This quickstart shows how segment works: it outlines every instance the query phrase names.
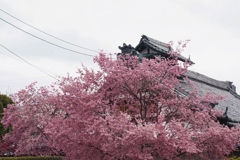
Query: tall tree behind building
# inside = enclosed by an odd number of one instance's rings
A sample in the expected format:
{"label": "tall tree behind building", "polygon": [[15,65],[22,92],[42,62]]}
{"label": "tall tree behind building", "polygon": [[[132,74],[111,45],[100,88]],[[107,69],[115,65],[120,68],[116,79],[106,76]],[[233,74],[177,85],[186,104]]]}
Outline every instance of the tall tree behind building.
{"label": "tall tree behind building", "polygon": [[[0,94],[0,119],[1,121],[3,116],[3,112],[4,108],[6,108],[8,104],[13,104],[13,102],[11,98],[6,95],[2,94]],[[9,128],[5,129],[4,128],[3,124],[1,122],[0,125],[0,140],[1,142],[3,137],[8,131],[9,133]]]}

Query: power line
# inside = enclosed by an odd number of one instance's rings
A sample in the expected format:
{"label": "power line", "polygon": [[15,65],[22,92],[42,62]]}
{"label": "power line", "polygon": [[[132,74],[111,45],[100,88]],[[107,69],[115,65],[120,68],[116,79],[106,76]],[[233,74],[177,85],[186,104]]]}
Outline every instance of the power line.
{"label": "power line", "polygon": [[[4,53],[0,52],[0,54],[2,54],[6,56],[10,57],[21,62],[26,62],[24,61],[23,60],[9,55]],[[37,68],[39,68],[50,73],[54,74],[58,76],[61,76],[59,74],[53,73],[53,72],[40,67]]]}
{"label": "power line", "polygon": [[28,78],[16,79],[12,79],[8,80],[10,79],[6,80],[0,80],[0,82],[3,82],[8,81],[6,82],[11,81],[16,81],[25,80],[32,79],[45,78],[50,76],[45,76],[43,77],[36,77]]}
{"label": "power line", "polygon": [[12,56],[8,55],[4,53],[0,52],[0,54],[3,54],[4,55],[12,58],[20,61],[23,62],[22,60]]}
{"label": "power line", "polygon": [[26,63],[30,65],[40,71],[53,78],[57,80],[59,80],[57,78],[49,74],[38,67],[32,64],[21,57],[16,54],[6,47],[4,45],[0,44],[0,46],[1,46],[5,49],[19,58]]}
{"label": "power line", "polygon": [[82,46],[78,45],[75,44],[64,40],[52,35],[37,28],[27,23],[12,15],[1,9],[0,10],[1,11],[15,19],[21,22],[30,27],[35,29],[36,30],[49,36],[56,39],[71,45],[84,49],[90,51],[99,53],[99,51],[93,50]]}
{"label": "power line", "polygon": [[47,43],[52,45],[63,49],[69,51],[79,54],[92,57],[96,57],[93,55],[92,55],[84,53],[69,49],[53,43],[41,38],[30,33],[20,28],[5,20],[1,18],[0,19],[1,20],[10,25],[18,29],[19,30],[23,31],[21,32],[25,32],[25,33],[34,37]]}

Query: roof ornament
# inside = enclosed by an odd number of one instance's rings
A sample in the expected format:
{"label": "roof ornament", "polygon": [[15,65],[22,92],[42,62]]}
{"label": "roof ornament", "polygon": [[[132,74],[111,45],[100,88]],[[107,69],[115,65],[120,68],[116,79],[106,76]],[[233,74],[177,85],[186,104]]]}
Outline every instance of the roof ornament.
{"label": "roof ornament", "polygon": [[139,52],[135,50],[135,48],[130,45],[131,44],[127,45],[124,43],[123,42],[123,46],[121,46],[117,47],[121,50],[121,53],[116,54],[119,56],[119,55],[124,56],[128,54],[128,55],[133,56],[137,56],[139,59],[139,61],[142,61],[143,56],[139,54]]}
{"label": "roof ornament", "polygon": [[224,118],[228,118],[227,114],[228,110],[228,107],[226,107],[226,109],[223,115]]}
{"label": "roof ornament", "polygon": [[231,91],[236,92],[236,87],[237,86],[233,85],[233,82],[227,81],[226,82],[228,83],[228,87],[230,90]]}
{"label": "roof ornament", "polygon": [[122,51],[120,52],[124,54],[131,53],[132,53],[133,49],[134,50],[136,49],[130,45],[131,44],[127,45],[124,43],[123,42],[123,46],[121,46],[117,47]]}
{"label": "roof ornament", "polygon": [[142,35],[142,39],[147,39],[148,41],[148,37],[146,35]]}

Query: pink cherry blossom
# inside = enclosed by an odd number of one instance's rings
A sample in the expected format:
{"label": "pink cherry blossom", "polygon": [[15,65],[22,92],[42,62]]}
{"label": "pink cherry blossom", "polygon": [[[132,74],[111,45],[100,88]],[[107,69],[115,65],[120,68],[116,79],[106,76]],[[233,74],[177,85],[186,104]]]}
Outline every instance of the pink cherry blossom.
{"label": "pink cherry blossom", "polygon": [[168,59],[162,59],[159,63],[159,59],[143,59],[141,63],[136,57],[119,57],[116,61],[102,53],[93,60],[100,66],[101,71],[95,71],[87,68],[79,69],[77,77],[68,76],[63,78],[54,85],[50,87],[43,87],[37,88],[34,83],[12,96],[15,103],[4,110],[4,116],[2,123],[7,126],[12,125],[12,131],[5,136],[4,140],[14,142],[17,146],[15,154],[19,155],[23,154],[38,155],[64,155],[65,159],[69,159],[73,160],[80,159],[122,159],[126,160],[135,159],[143,160],[160,158],[161,159],[192,159],[196,158],[209,159],[224,159],[230,152],[234,150],[239,142],[239,132],[238,128],[229,128],[220,124],[215,117],[220,115],[218,111],[213,110],[208,103],[220,101],[222,98],[209,94],[203,97],[198,96],[195,92],[188,93],[188,96],[181,96],[175,90],[180,87],[182,82],[189,80],[180,78],[187,70],[189,65],[187,63],[182,66],[179,65],[175,55],[183,50],[179,49]]}

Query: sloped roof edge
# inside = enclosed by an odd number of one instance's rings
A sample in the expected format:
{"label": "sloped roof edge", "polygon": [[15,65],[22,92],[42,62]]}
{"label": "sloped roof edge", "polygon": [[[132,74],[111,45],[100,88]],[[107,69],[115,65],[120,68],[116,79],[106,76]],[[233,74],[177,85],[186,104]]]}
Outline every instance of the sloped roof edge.
{"label": "sloped roof edge", "polygon": [[[173,50],[171,46],[170,45],[170,44],[165,43],[152,38],[145,35],[142,35],[142,37],[139,43],[135,48],[135,50],[140,51],[140,49],[143,45],[148,47],[155,51],[160,52],[166,55],[167,56],[169,56],[169,52]],[[192,64],[194,64],[194,62],[193,62],[189,59],[181,55],[180,56],[179,54],[178,59],[182,61],[187,61],[191,63]]]}
{"label": "sloped roof edge", "polygon": [[189,70],[183,75],[185,76],[192,80],[197,81],[203,83],[204,83],[213,87],[217,87],[216,88],[224,90],[229,92],[237,98],[240,99],[240,95],[237,94],[236,91],[233,90],[231,86],[232,85],[231,82],[227,81],[220,81],[209,77],[199,73]]}
{"label": "sloped roof edge", "polygon": [[196,72],[189,70],[183,75],[191,79],[199,81],[207,84],[221,89],[228,90],[228,88],[229,84],[227,82],[223,81],[219,81],[212,78],[206,76],[197,72]]}

